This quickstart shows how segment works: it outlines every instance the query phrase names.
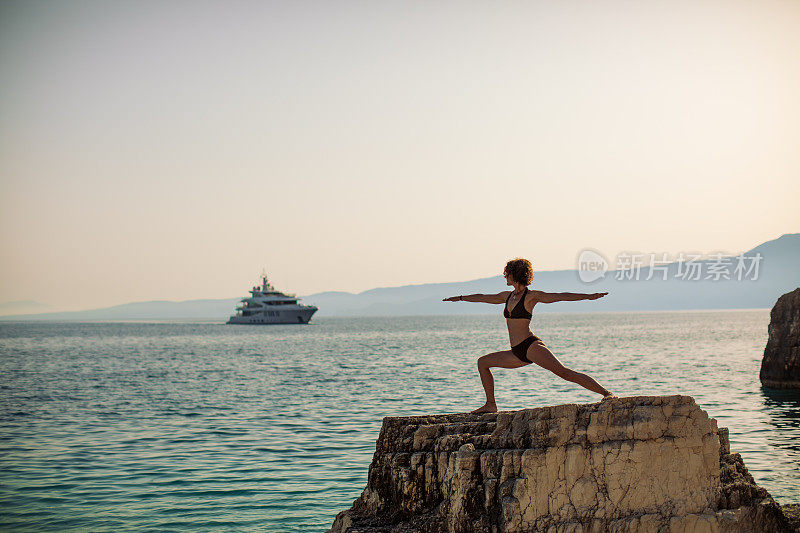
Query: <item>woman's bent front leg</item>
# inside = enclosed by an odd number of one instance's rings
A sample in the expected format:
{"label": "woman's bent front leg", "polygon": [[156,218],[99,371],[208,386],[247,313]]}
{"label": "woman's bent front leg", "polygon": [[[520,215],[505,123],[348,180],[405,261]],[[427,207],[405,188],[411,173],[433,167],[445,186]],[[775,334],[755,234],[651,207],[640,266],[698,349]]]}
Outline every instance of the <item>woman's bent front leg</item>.
{"label": "woman's bent front leg", "polygon": [[564,366],[552,353],[547,347],[535,341],[529,348],[527,354],[527,358],[538,365],[552,372],[563,379],[573,382],[587,389],[607,397],[614,397],[612,393],[603,387],[595,380],[586,374],[574,371]]}
{"label": "woman's bent front leg", "polygon": [[497,408],[494,393],[494,381],[493,376],[490,370],[491,367],[512,368],[517,368],[529,364],[520,360],[509,350],[486,354],[479,358],[477,362],[479,372],[486,397],[486,403],[481,407],[471,412],[474,414],[488,412],[496,412]]}

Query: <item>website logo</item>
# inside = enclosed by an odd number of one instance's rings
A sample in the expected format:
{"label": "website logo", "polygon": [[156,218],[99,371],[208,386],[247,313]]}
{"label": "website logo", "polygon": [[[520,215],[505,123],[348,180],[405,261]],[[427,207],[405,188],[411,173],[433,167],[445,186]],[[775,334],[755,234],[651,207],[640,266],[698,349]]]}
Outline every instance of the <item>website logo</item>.
{"label": "website logo", "polygon": [[583,249],[578,256],[577,267],[579,279],[583,282],[588,283],[595,281],[604,277],[609,268],[609,264],[605,257],[597,251],[592,249]]}

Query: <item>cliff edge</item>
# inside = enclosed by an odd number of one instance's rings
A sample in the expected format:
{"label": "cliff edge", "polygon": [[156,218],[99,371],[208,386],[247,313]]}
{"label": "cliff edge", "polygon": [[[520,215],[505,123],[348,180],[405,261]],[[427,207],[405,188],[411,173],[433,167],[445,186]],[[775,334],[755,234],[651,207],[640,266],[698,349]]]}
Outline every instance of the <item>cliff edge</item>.
{"label": "cliff edge", "polygon": [[350,509],[338,514],[329,533],[406,532],[524,532],[539,531],[556,533],[621,532],[792,532],[783,513],[766,490],[757,486],[737,453],[730,453],[726,428],[721,428],[688,396],[639,396],[613,399],[593,404],[571,404],[480,415],[460,414],[384,418],[365,489]]}
{"label": "cliff edge", "polygon": [[770,313],[770,323],[768,327],[768,338],[763,357],[760,372],[760,380],[764,386],[773,388],[800,389],[800,287],[783,295],[777,300]]}

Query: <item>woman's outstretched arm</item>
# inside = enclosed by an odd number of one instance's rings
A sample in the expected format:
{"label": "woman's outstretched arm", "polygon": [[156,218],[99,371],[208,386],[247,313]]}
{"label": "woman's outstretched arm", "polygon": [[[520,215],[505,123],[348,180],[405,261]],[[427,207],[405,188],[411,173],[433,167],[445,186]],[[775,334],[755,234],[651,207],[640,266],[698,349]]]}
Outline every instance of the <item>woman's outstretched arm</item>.
{"label": "woman's outstretched arm", "polygon": [[505,303],[507,297],[510,291],[505,291],[495,294],[476,294],[462,295],[445,298],[441,301],[458,301],[479,302],[496,304]]}
{"label": "woman's outstretched arm", "polygon": [[608,294],[608,292],[587,294],[583,293],[572,293],[568,292],[558,293],[551,293],[535,290],[534,291],[530,291],[533,295],[537,302],[546,303],[552,303],[562,301],[594,300],[602,297]]}

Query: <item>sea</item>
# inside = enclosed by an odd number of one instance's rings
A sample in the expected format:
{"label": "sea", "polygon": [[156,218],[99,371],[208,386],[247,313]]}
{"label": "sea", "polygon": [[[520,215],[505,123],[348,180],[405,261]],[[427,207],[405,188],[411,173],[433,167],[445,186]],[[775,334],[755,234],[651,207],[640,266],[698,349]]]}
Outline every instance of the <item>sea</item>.
{"label": "sea", "polygon": [[[367,484],[367,473],[383,417],[470,411],[485,402],[475,362],[481,355],[510,348],[504,318],[496,315],[370,317],[316,317],[307,325],[242,326],[213,322],[0,322],[0,531],[213,531],[320,532],[329,529],[337,512],[349,508]],[[752,476],[780,503],[800,503],[800,394],[762,388],[758,375],[767,336],[769,309],[751,310],[534,314],[532,328],[564,365],[592,376],[619,396],[688,394],[722,426],[730,429],[731,450],[741,454]],[[494,369],[498,407],[503,410],[599,401],[600,397],[533,364],[519,369]]]}

